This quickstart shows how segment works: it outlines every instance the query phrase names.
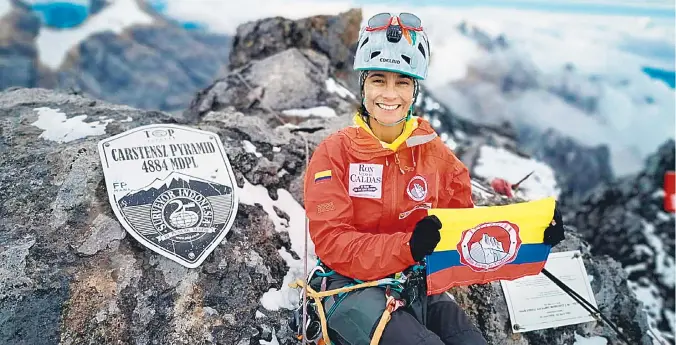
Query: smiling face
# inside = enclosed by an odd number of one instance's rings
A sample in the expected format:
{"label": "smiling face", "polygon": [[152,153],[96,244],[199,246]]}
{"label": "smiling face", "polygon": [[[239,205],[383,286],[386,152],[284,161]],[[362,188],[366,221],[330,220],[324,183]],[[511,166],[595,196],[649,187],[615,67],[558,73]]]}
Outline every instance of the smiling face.
{"label": "smiling face", "polygon": [[395,72],[379,71],[370,71],[364,83],[364,93],[365,97],[364,104],[369,114],[383,124],[393,124],[400,120],[406,116],[413,102],[414,86],[414,82],[412,78]]}

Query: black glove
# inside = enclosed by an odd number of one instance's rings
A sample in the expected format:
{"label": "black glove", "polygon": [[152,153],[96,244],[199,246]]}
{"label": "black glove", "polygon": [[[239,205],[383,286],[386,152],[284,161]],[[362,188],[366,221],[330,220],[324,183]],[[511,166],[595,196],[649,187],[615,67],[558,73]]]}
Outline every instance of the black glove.
{"label": "black glove", "polygon": [[427,255],[431,254],[434,250],[441,238],[439,230],[441,229],[442,225],[440,220],[436,216],[432,215],[433,216],[427,216],[419,221],[416,225],[410,240],[410,248],[412,256],[415,261],[420,261]]}
{"label": "black glove", "polygon": [[561,214],[557,206],[555,206],[553,222],[545,229],[544,234],[544,238],[543,243],[554,246],[561,242],[564,238],[564,225]]}

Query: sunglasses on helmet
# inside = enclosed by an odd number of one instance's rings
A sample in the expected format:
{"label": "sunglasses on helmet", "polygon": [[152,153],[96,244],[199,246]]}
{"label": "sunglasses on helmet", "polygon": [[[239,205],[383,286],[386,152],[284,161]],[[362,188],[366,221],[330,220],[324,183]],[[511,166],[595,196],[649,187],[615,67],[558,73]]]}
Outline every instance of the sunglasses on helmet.
{"label": "sunglasses on helmet", "polygon": [[388,13],[380,13],[373,16],[368,20],[366,30],[369,31],[375,31],[387,29],[393,22],[396,17],[399,26],[406,29],[416,31],[422,31],[423,29],[421,25],[421,19],[415,15],[410,13],[401,13],[397,16],[393,16],[392,14]]}

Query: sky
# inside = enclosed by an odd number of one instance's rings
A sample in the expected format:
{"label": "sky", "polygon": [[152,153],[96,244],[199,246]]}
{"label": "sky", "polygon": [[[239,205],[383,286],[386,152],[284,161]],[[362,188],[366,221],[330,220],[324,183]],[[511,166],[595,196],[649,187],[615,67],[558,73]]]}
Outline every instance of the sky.
{"label": "sky", "polygon": [[[594,14],[605,15],[646,16],[656,18],[674,18],[674,1],[655,0],[635,1],[598,1],[570,0],[566,1],[552,0],[441,0],[417,0],[418,6],[442,6],[452,8],[471,8],[484,7],[508,9],[535,10],[562,13]],[[378,4],[382,5],[393,4],[408,4],[410,0],[405,1],[399,0],[392,1],[376,0],[359,0],[355,3],[367,5]]]}

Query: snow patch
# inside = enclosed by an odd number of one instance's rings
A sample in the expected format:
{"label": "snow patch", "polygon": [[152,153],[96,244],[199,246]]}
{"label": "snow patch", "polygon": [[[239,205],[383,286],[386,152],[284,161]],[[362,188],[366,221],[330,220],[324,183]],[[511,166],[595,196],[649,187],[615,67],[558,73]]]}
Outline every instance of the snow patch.
{"label": "snow patch", "polygon": [[458,145],[456,141],[453,138],[449,137],[448,138],[444,140],[442,139],[446,145],[447,146],[452,150],[454,150],[456,149]]}
{"label": "snow patch", "polygon": [[627,281],[628,286],[634,293],[637,299],[644,305],[644,309],[646,312],[649,327],[656,333],[660,333],[657,327],[656,318],[660,313],[663,307],[662,300],[656,297],[659,296],[659,291],[656,286],[645,279],[641,278],[640,283],[631,281]]}
{"label": "snow patch", "polygon": [[588,338],[581,336],[576,333],[574,334],[575,338],[575,343],[572,345],[605,345],[608,343],[607,339],[602,337],[596,336]]}
{"label": "snow patch", "polygon": [[[279,254],[287,263],[289,270],[284,278],[281,289],[271,289],[262,296],[261,303],[266,310],[294,309],[300,301],[300,290],[289,288],[289,284],[299,278],[304,280],[303,259],[306,228],[305,223],[305,210],[286,189],[277,189],[278,200],[271,199],[266,188],[260,185],[253,185],[244,178],[244,185],[240,190],[240,202],[249,205],[259,204],[268,215],[273,223],[277,232],[288,232],[291,242],[291,248],[301,259],[297,260],[284,249],[279,250]],[[314,252],[314,245],[308,235],[308,245],[307,252],[308,272],[314,265],[316,261],[316,256]],[[276,214],[274,206],[289,215],[290,221],[280,217]]]}
{"label": "snow patch", "polygon": [[327,118],[333,117],[337,116],[335,111],[331,108],[326,106],[321,106],[317,107],[304,109],[290,109],[281,111],[283,114],[289,116],[306,117],[315,116]]}
{"label": "snow patch", "polygon": [[327,89],[329,92],[338,94],[341,98],[344,98],[349,97],[356,100],[356,97],[347,89],[341,85],[336,82],[333,78],[330,78],[325,81],[325,85]]}
{"label": "snow patch", "polygon": [[488,189],[487,189],[474,179],[471,179],[472,191],[472,193],[478,193],[481,197],[485,198],[489,198],[495,195],[496,193]]}
{"label": "snow patch", "polygon": [[655,226],[652,224],[642,220],[643,226],[643,232],[647,240],[654,250],[655,254],[655,271],[659,276],[660,281],[666,286],[670,287],[674,287],[676,278],[676,273],[675,271],[676,267],[674,257],[668,256],[667,254],[667,250],[664,246],[664,244],[655,233]]}
{"label": "snow patch", "polygon": [[253,153],[256,157],[262,157],[262,154],[258,152],[256,147],[254,144],[247,140],[242,140],[242,143],[245,151],[249,153]]}
{"label": "snow patch", "polygon": [[503,148],[497,148],[485,145],[480,148],[480,154],[476,166],[473,170],[473,174],[484,178],[489,181],[495,178],[502,178],[511,183],[516,183],[532,171],[533,173],[530,177],[521,184],[515,195],[523,197],[529,200],[534,200],[549,197],[559,198],[560,190],[557,186],[553,170],[546,164],[536,160],[521,157]]}
{"label": "snow patch", "polygon": [[113,119],[101,119],[100,121],[84,122],[88,115],[80,115],[69,118],[62,112],[58,109],[54,109],[46,107],[42,107],[33,109],[39,114],[39,119],[31,124],[45,131],[38,137],[48,140],[55,141],[61,143],[68,142],[90,136],[104,135],[107,124],[114,121]]}
{"label": "snow patch", "polygon": [[646,263],[642,262],[644,263],[640,263],[633,265],[629,265],[624,267],[624,271],[629,275],[635,272],[644,272],[647,268],[647,263]]}

